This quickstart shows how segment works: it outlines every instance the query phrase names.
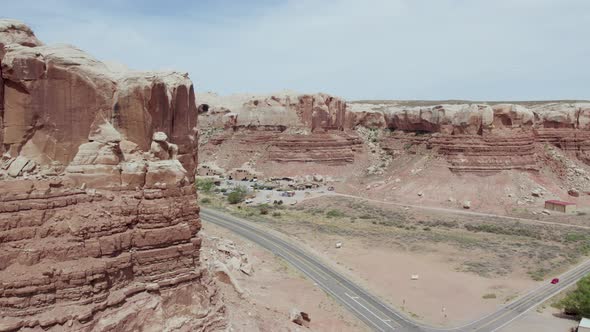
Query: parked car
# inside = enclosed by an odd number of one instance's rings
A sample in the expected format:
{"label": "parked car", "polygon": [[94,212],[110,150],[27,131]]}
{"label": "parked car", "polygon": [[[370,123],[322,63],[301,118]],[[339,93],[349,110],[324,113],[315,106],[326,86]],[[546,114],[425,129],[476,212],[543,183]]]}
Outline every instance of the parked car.
{"label": "parked car", "polygon": [[559,283],[559,278],[554,278],[551,280],[551,284],[555,284]]}

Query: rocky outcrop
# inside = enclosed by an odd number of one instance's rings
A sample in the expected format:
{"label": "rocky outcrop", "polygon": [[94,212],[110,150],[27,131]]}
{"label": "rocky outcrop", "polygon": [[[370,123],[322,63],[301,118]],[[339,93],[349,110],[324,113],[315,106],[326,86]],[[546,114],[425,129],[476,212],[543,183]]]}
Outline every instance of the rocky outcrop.
{"label": "rocky outcrop", "polygon": [[429,140],[428,144],[432,147],[436,148],[439,153],[447,157],[452,171],[463,172],[492,172],[506,170],[538,170],[539,168],[536,162],[535,153],[534,136],[530,133],[523,133],[519,134],[473,136],[471,135],[443,135],[435,137]]}
{"label": "rocky outcrop", "polygon": [[291,135],[281,136],[270,144],[269,152],[270,150],[269,160],[279,162],[313,162],[331,165],[340,165],[354,162],[355,152],[360,151],[362,142],[359,137],[345,134],[325,134],[299,135]]}
{"label": "rocky outcrop", "polygon": [[285,92],[266,96],[237,95],[222,97],[212,94],[204,94],[200,99],[202,112],[199,132],[206,133],[213,128],[220,130],[208,136],[201,149],[208,155],[218,154],[224,150],[232,150],[232,154],[226,157],[230,161],[222,166],[229,169],[239,166],[246,162],[252,162],[251,158],[257,158],[259,162],[298,163],[313,163],[331,165],[342,165],[354,162],[355,155],[361,148],[361,141],[354,131],[344,132],[347,125],[346,112],[346,104],[342,99],[324,94],[300,94],[289,92]]}
{"label": "rocky outcrop", "polygon": [[192,85],[186,74],[168,73],[117,72],[78,49],[68,45],[27,47],[15,43],[5,47],[6,51],[2,60],[2,75],[4,83],[3,147],[12,155],[22,155],[41,163],[56,161],[65,165],[73,160],[77,147],[88,139],[93,124],[107,120],[128,140],[147,150],[154,132],[161,131],[169,133],[171,142],[178,145],[180,154],[187,167],[193,162],[189,156],[193,148],[197,113]]}
{"label": "rocky outcrop", "polygon": [[196,109],[192,84],[185,74],[122,72],[113,70],[72,46],[44,46],[38,42],[29,28],[19,22],[0,20],[0,49],[2,53],[2,84],[4,91],[0,112],[0,144],[4,153],[0,162],[0,331],[31,329],[87,331],[138,330],[146,328],[168,330],[170,324],[197,331],[211,330],[224,327],[224,308],[206,270],[201,267],[199,251],[201,247],[199,210],[192,180],[196,162]]}
{"label": "rocky outcrop", "polygon": [[210,126],[230,128],[235,130],[245,128],[279,128],[296,130],[306,132],[321,132],[333,130],[343,130],[345,125],[346,104],[342,99],[325,94],[299,94],[291,92],[283,92],[267,96],[235,95],[224,97],[213,94],[207,94],[199,95],[199,100],[207,106],[208,111],[202,115],[203,126]]}
{"label": "rocky outcrop", "polygon": [[[2,255],[0,259],[0,279],[2,283],[0,298],[1,331],[8,331],[24,327],[48,327],[73,323],[93,326],[95,315],[122,304],[137,293],[146,292],[160,293],[189,283],[206,284],[207,274],[199,268],[200,239],[197,234],[200,226],[193,186],[167,189],[145,189],[127,192],[119,192],[73,189],[65,183],[54,180],[41,181],[13,180],[3,182],[0,198],[0,232]],[[215,290],[207,290],[213,295]],[[208,303],[213,308],[216,303]]]}
{"label": "rocky outcrop", "polygon": [[[301,95],[293,93],[281,93],[268,96],[235,95],[226,97],[209,94],[202,95],[204,120],[201,124],[201,132],[219,130],[209,136],[203,147],[210,156],[226,145],[231,145],[243,155],[234,164],[239,165],[257,156],[261,162],[268,161],[283,163],[300,162],[331,165],[342,165],[354,163],[364,146],[375,153],[381,149],[390,153],[398,153],[410,145],[421,145],[434,150],[446,157],[452,170],[460,172],[492,172],[515,169],[524,170],[537,170],[536,143],[552,144],[570,153],[585,162],[589,162],[590,104],[578,103],[553,103],[528,105],[503,103],[498,104],[456,103],[437,104],[419,103],[416,107],[401,103],[353,103],[345,104],[342,100],[322,94],[312,95]],[[364,145],[357,132],[358,127],[383,132]],[[235,167],[231,162],[223,167]]]}
{"label": "rocky outcrop", "polygon": [[[350,104],[347,124],[354,127],[359,126],[405,133],[386,136],[381,143],[384,149],[391,152],[400,151],[400,141],[407,146],[414,144],[423,144],[429,148],[433,148],[448,159],[451,170],[466,172],[489,172],[514,169],[535,170],[539,168],[535,155],[535,143],[548,143],[570,152],[583,161],[589,161],[590,128],[588,127],[590,108],[588,104],[578,103],[555,103],[538,105],[530,108],[516,104],[497,104],[493,105],[473,104],[450,104],[406,107],[402,105],[378,104]],[[383,119],[379,118],[378,113],[383,114]]]}

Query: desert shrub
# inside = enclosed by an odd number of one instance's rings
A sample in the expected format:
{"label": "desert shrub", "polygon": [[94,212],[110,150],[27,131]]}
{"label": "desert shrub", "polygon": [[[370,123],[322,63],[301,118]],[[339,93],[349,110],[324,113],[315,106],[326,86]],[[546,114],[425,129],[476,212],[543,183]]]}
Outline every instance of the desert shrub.
{"label": "desert shrub", "polygon": [[484,295],[481,297],[484,299],[495,299],[497,297],[496,294],[492,293],[489,293]]}
{"label": "desert shrub", "polygon": [[206,198],[202,198],[201,201],[201,203],[206,204],[212,203],[211,202],[210,198],[204,197]]}
{"label": "desert shrub", "polygon": [[228,194],[227,198],[229,203],[232,204],[237,204],[241,202],[245,199],[247,192],[245,188],[240,186],[235,188],[234,187],[233,191]]}
{"label": "desert shrub", "polygon": [[275,217],[280,217],[281,215],[281,213],[277,211],[276,211],[272,213],[272,216]]}
{"label": "desert shrub", "polygon": [[345,216],[343,215],[345,214],[338,210],[331,210],[327,212],[326,215],[329,218],[337,218]]}
{"label": "desert shrub", "polygon": [[585,234],[577,233],[569,233],[565,235],[565,241],[568,242],[577,242],[582,241],[587,239],[587,237]]}
{"label": "desert shrub", "polygon": [[567,294],[566,297],[557,303],[558,308],[563,309],[565,312],[573,314],[579,317],[586,317],[590,316],[590,274],[581,279],[577,283],[577,288],[573,291]]}
{"label": "desert shrub", "polygon": [[210,192],[214,185],[214,181],[211,179],[204,178],[206,179],[204,179],[200,178],[196,180],[196,187],[199,191],[207,193]]}
{"label": "desert shrub", "polygon": [[482,232],[495,234],[508,235],[512,235],[528,237],[539,239],[541,238],[541,235],[537,232],[523,225],[506,226],[502,226],[493,224],[468,224],[464,226],[468,231],[477,232]]}
{"label": "desert shrub", "polygon": [[533,271],[529,271],[528,273],[531,278],[536,281],[542,281],[545,277],[548,272],[547,269],[543,268],[539,268],[539,269]]}
{"label": "desert shrub", "polygon": [[259,206],[260,214],[263,215],[267,215],[269,212],[269,208],[266,204],[262,204],[264,205]]}

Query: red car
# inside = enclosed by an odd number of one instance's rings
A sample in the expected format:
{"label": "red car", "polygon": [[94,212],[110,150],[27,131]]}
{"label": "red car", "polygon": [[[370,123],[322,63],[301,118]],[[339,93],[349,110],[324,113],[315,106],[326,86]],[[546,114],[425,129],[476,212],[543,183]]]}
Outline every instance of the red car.
{"label": "red car", "polygon": [[556,284],[560,281],[559,280],[558,278],[554,278],[551,280],[551,284]]}

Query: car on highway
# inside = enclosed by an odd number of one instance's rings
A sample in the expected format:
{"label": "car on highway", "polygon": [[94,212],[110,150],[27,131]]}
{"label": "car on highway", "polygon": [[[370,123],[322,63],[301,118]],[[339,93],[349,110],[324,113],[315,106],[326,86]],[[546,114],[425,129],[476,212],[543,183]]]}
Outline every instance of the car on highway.
{"label": "car on highway", "polygon": [[551,280],[551,284],[555,284],[559,283],[559,278],[554,278]]}

